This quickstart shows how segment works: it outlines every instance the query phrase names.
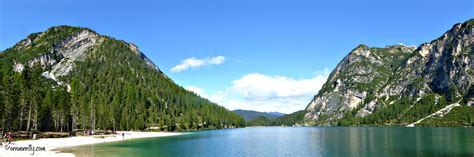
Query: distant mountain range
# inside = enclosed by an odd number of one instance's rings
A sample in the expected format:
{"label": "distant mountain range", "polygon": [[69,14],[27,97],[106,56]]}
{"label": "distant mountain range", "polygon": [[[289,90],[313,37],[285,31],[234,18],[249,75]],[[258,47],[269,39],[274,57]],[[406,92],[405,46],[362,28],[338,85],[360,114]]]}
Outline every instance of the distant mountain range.
{"label": "distant mountain range", "polygon": [[287,115],[285,113],[275,112],[267,112],[267,113],[277,116],[282,116]]}
{"label": "distant mountain range", "polygon": [[266,118],[271,119],[286,115],[286,114],[278,112],[261,112],[249,110],[244,110],[238,109],[233,111],[234,112],[243,117],[244,117],[245,120],[249,121],[261,116]]}
{"label": "distant mountain range", "polygon": [[463,23],[456,24],[439,38],[427,43],[422,44],[418,47],[399,45],[389,46],[382,48],[377,48],[360,45],[351,51],[337,66],[331,73],[322,88],[306,108],[305,120],[307,124],[316,125],[394,125],[413,126],[417,125],[428,126],[474,126],[474,63],[472,59],[474,55],[474,18]]}
{"label": "distant mountain range", "polygon": [[274,118],[268,118],[264,116],[259,116],[253,119],[249,120],[246,121],[246,126],[300,126],[305,125],[303,120],[304,118],[304,114],[307,113],[303,110],[301,110],[299,111]]}

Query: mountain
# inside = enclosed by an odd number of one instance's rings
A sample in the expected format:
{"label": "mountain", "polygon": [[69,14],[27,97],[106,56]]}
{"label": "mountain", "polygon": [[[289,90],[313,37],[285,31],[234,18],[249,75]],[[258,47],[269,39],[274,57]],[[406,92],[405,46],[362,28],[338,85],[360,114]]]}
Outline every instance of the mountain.
{"label": "mountain", "polygon": [[256,117],[252,119],[247,121],[246,126],[273,126],[272,121],[272,119],[262,116],[257,116],[259,117]]}
{"label": "mountain", "polygon": [[274,115],[279,117],[282,116],[287,115],[285,113],[275,112],[266,112],[269,114]]}
{"label": "mountain", "polygon": [[286,114],[275,112],[261,112],[249,110],[242,110],[238,109],[233,111],[234,112],[243,117],[244,117],[245,120],[249,121],[261,116],[266,118],[271,119],[279,117]]}
{"label": "mountain", "polygon": [[263,116],[259,116],[247,121],[246,125],[249,126],[300,126],[304,125],[304,116],[306,112],[303,110],[292,113],[284,115],[279,117],[274,118],[270,118]]}
{"label": "mountain", "polygon": [[289,114],[276,118],[272,120],[272,125],[275,126],[295,126],[304,125],[304,116],[306,112],[305,110],[301,110],[293,113]]}
{"label": "mountain", "polygon": [[43,32],[33,33],[13,46],[0,53],[0,77],[3,81],[0,85],[0,107],[1,127],[5,129],[43,131],[69,131],[79,129],[118,130],[129,130],[154,129],[168,131],[196,129],[235,127],[241,127],[245,125],[244,119],[238,115],[187,90],[176,84],[167,76],[133,44],[106,36],[101,35],[89,29],[85,28],[66,26],[56,26]]}
{"label": "mountain", "polygon": [[441,126],[474,126],[474,91],[473,74],[474,64],[471,58],[474,57],[473,33],[474,18],[463,23],[457,24],[437,39],[421,45],[417,48],[403,45],[389,46],[382,48],[371,48],[364,45],[360,45],[351,51],[337,66],[331,73],[327,81],[306,108],[305,121],[313,125],[407,125],[411,126],[418,125]]}

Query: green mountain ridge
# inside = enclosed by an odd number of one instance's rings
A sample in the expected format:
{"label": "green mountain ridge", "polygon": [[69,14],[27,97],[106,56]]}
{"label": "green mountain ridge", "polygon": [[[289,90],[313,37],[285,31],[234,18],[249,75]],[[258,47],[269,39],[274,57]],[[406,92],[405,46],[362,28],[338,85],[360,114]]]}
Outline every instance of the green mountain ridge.
{"label": "green mountain ridge", "polygon": [[304,110],[300,110],[293,113],[284,115],[279,117],[274,118],[270,118],[262,116],[259,116],[251,120],[247,121],[247,126],[304,126],[304,116],[306,112]]}
{"label": "green mountain ridge", "polygon": [[69,131],[79,129],[119,130],[140,130],[152,128],[158,130],[171,131],[197,129],[207,129],[233,127],[242,127],[246,124],[242,117],[228,110],[177,85],[169,78],[134,45],[127,42],[98,34],[90,29],[70,26],[58,26],[49,28],[46,32],[33,33],[13,46],[0,53],[0,77],[3,81],[0,85],[0,106],[1,128],[12,130],[45,131]]}
{"label": "green mountain ridge", "polygon": [[395,125],[412,126],[416,125],[429,126],[474,126],[474,77],[473,72],[474,64],[471,60],[474,56],[473,33],[474,18],[463,23],[457,24],[436,40],[421,45],[417,48],[402,45],[390,46],[383,48],[371,48],[364,45],[360,45],[350,52],[337,66],[329,76],[327,81],[306,108],[305,122],[310,125]]}
{"label": "green mountain ridge", "polygon": [[244,117],[245,120],[249,121],[261,116],[266,118],[271,119],[283,116],[284,114],[277,112],[261,112],[249,110],[245,110],[237,109],[232,111],[238,114],[243,117]]}

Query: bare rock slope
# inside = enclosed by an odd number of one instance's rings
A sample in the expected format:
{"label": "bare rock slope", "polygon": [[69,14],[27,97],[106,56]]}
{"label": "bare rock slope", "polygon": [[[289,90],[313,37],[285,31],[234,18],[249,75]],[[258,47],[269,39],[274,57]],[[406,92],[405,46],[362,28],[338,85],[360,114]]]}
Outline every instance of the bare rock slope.
{"label": "bare rock slope", "polygon": [[[406,96],[409,100],[411,105],[408,110],[415,104],[427,95],[434,95],[435,102],[442,97],[449,102],[455,102],[462,99],[469,106],[474,103],[473,94],[474,89],[473,72],[474,64],[472,60],[474,56],[473,33],[474,19],[455,25],[450,30],[432,42],[423,44],[417,48],[403,45],[389,46],[382,48],[371,48],[364,45],[360,45],[351,51],[337,66],[330,75],[323,87],[306,108],[307,113],[305,117],[308,123],[319,125],[335,124],[339,120],[352,113],[357,117],[365,117],[391,105],[399,102]],[[401,112],[398,116],[405,116]]]}

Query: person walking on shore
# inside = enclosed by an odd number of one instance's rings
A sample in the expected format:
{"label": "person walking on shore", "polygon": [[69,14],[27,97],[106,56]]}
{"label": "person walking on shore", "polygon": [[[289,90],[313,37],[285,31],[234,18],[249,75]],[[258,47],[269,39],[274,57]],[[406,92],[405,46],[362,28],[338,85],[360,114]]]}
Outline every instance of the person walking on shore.
{"label": "person walking on shore", "polygon": [[7,135],[7,140],[8,144],[12,144],[11,143],[13,140],[12,134],[9,132]]}

